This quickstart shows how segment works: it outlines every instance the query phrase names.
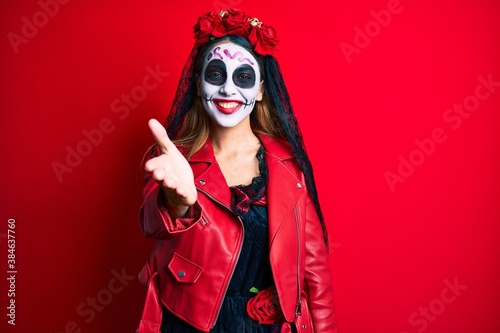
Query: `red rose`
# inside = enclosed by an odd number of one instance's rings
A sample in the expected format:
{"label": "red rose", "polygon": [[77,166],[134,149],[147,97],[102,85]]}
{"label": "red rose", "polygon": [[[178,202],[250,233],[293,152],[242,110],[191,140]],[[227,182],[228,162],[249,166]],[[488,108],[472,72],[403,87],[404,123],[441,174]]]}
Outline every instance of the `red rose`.
{"label": "red rose", "polygon": [[274,285],[270,287],[259,292],[247,302],[247,312],[250,318],[256,321],[261,324],[272,324],[280,321],[283,317],[276,289]]}
{"label": "red rose", "polygon": [[219,16],[221,15],[216,15],[215,20],[214,18],[213,24],[214,30],[213,28],[212,35],[215,37],[221,37],[226,35],[227,33],[226,28],[223,23],[223,17]]}
{"label": "red rose", "polygon": [[216,15],[212,12],[209,12],[200,17],[197,22],[193,28],[194,37],[198,44],[202,44],[207,42],[212,35],[214,28],[214,22],[218,15]]}
{"label": "red rose", "polygon": [[227,13],[223,16],[223,23],[226,29],[227,33],[231,35],[246,36],[248,35],[248,31],[250,27],[250,24],[248,20],[248,16],[241,10],[232,8],[229,8]]}
{"label": "red rose", "polygon": [[233,8],[229,8],[224,16],[224,18],[227,22],[227,26],[231,26],[231,25],[240,23],[241,22],[247,22],[248,20],[248,16],[241,10]]}
{"label": "red rose", "polygon": [[262,55],[271,54],[273,53],[275,48],[279,41],[276,36],[276,31],[272,27],[262,24],[260,27],[256,26],[251,29],[248,39],[256,52]]}
{"label": "red rose", "polygon": [[213,26],[212,22],[215,20],[216,16],[213,12],[209,12],[201,17],[199,20],[199,26],[201,31],[211,32],[213,30]]}

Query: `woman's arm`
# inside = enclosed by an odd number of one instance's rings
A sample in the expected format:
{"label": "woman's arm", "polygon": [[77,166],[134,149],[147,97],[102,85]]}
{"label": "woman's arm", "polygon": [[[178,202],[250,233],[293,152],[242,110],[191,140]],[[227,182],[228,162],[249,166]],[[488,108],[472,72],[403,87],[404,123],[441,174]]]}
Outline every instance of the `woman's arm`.
{"label": "woman's arm", "polygon": [[142,232],[145,236],[160,239],[164,239],[176,233],[184,231],[194,224],[201,216],[201,209],[196,203],[197,193],[191,168],[187,160],[170,140],[163,126],[153,118],[149,123],[150,130],[157,144],[158,155],[148,160],[144,166],[146,173],[145,186],[143,194],[143,204],[140,211],[140,223]]}
{"label": "woman's arm", "polygon": [[324,240],[322,228],[314,206],[309,197],[306,207],[306,235],[305,280],[305,289],[308,294],[308,301],[314,329],[314,333],[337,333],[337,326],[333,301],[333,293],[328,255],[327,249]]}
{"label": "woman's arm", "polygon": [[146,185],[143,194],[143,203],[140,210],[139,219],[141,230],[145,237],[160,239],[166,239],[171,238],[177,234],[186,231],[200,220],[201,216],[201,209],[197,202],[193,205],[189,207],[183,216],[177,216],[170,214],[163,195],[163,191],[159,184],[149,174],[146,178]]}

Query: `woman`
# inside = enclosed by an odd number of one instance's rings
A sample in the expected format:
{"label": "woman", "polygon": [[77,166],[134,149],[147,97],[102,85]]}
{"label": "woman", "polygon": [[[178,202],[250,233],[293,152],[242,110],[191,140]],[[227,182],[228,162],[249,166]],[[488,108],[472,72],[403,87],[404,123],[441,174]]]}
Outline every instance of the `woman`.
{"label": "woman", "polygon": [[195,44],[182,75],[172,109],[166,122],[167,130],[154,119],[148,123],[156,143],[150,158],[145,164],[146,182],[140,216],[140,223],[143,235],[159,239],[149,261],[141,273],[141,279],[149,288],[139,332],[331,332],[336,332],[336,325],[327,250],[327,235],[317,196],[312,170],[276,59],[272,55],[277,42],[274,29],[236,9],[209,14],[201,16],[194,28]]}

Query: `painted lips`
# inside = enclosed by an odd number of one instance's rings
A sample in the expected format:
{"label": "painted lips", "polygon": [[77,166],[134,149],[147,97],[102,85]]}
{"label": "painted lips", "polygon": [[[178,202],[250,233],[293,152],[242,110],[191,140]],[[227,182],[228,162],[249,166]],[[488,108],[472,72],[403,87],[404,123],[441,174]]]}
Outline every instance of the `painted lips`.
{"label": "painted lips", "polygon": [[216,107],[221,113],[228,114],[232,114],[239,110],[243,104],[241,101],[233,100],[214,99],[213,102]]}

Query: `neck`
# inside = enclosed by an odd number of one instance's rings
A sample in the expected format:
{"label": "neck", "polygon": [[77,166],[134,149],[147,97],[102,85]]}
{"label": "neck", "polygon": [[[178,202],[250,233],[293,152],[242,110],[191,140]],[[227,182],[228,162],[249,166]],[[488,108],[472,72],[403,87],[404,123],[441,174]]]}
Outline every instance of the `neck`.
{"label": "neck", "polygon": [[219,126],[216,124],[212,124],[210,136],[215,153],[217,154],[221,153],[226,154],[237,153],[260,145],[260,142],[258,138],[253,132],[250,125],[249,117],[248,117],[237,125],[233,127],[227,128]]}

